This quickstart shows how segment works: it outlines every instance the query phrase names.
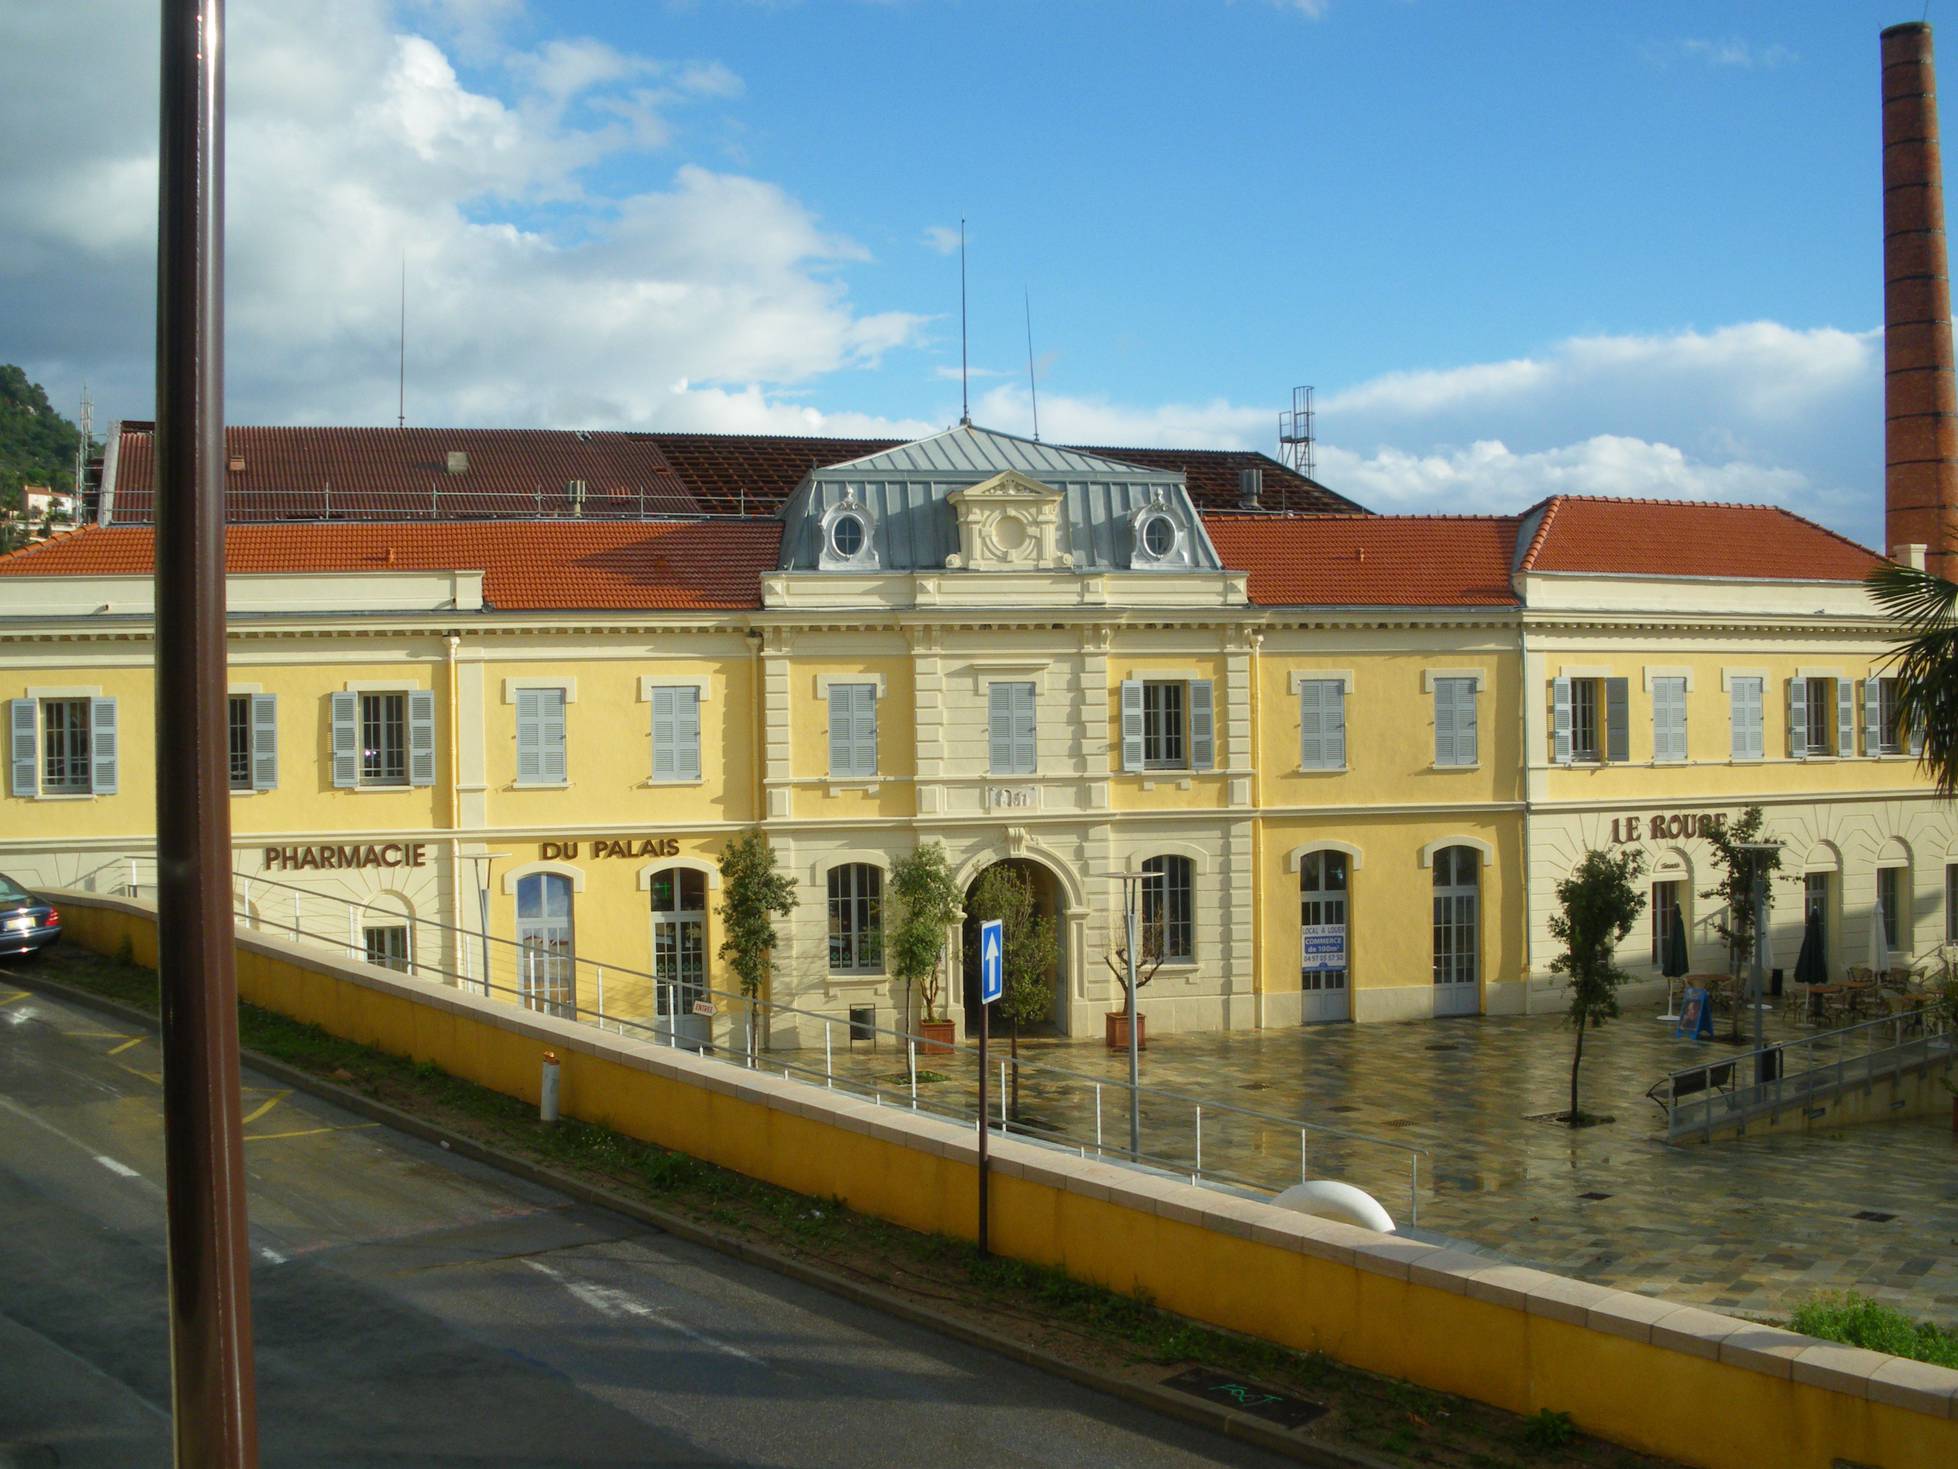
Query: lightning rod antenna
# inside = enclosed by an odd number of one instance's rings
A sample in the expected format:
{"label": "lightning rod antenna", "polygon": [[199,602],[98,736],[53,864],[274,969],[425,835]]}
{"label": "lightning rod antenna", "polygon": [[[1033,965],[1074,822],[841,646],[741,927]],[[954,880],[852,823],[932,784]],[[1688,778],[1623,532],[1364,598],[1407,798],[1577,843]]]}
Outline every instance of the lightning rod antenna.
{"label": "lightning rod antenna", "polygon": [[399,359],[398,370],[398,429],[405,429],[405,250],[401,254],[400,295]]}
{"label": "lightning rod antenna", "polygon": [[1025,306],[1028,353],[1030,396],[1032,405],[1033,425],[1033,438],[1036,443],[1040,442],[1040,433],[1038,419],[1037,385],[1033,341],[1031,333],[1030,300],[1030,292],[1023,285],[1023,302]]}
{"label": "lightning rod antenna", "polygon": [[967,328],[965,219],[962,215],[960,227],[961,342],[961,380],[962,400],[961,425],[969,427],[971,422],[969,410],[969,384]]}

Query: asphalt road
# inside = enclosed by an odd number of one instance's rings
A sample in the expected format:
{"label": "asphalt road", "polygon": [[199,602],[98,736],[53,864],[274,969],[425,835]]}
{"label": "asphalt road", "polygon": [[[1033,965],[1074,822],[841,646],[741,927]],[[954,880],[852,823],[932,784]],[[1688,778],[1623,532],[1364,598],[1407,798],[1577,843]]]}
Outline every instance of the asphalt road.
{"label": "asphalt road", "polygon": [[[885,1317],[408,1138],[247,1072],[244,1079],[260,1432],[266,1465],[449,1465],[1112,1466],[1276,1465],[1285,1462]],[[32,966],[0,966],[0,1466],[165,1466],[170,1459],[159,1055],[152,1035],[27,991]]]}

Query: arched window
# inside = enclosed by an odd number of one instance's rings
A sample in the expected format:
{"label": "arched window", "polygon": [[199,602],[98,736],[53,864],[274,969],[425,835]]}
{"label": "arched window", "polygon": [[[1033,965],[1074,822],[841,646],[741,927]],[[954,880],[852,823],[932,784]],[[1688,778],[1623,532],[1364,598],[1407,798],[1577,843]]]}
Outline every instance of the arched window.
{"label": "arched window", "polygon": [[1143,946],[1146,955],[1155,935],[1160,935],[1161,957],[1166,963],[1190,963],[1194,959],[1193,884],[1191,860],[1182,856],[1164,855],[1147,859],[1142,865],[1142,873],[1158,878],[1142,884],[1142,921],[1146,931]]}
{"label": "arched window", "polygon": [[882,873],[878,868],[861,862],[832,867],[828,876],[828,909],[829,971],[837,973],[877,973],[883,971],[881,891]]}
{"label": "arched window", "polygon": [[367,963],[401,972],[413,972],[412,918],[405,900],[394,893],[376,895],[362,915],[363,954]]}
{"label": "arched window", "polygon": [[565,875],[547,872],[526,875],[517,882],[518,979],[521,998],[526,1007],[568,1017],[575,1017],[573,897],[572,880]]}
{"label": "arched window", "polygon": [[1479,871],[1483,854],[1467,846],[1452,846],[1433,853],[1433,969],[1437,1015],[1475,1014],[1477,1010],[1477,986],[1479,978]]}
{"label": "arched window", "polygon": [[1300,856],[1302,1022],[1308,1023],[1348,1019],[1347,999],[1350,927],[1348,917],[1348,855],[1336,849],[1319,849]]}

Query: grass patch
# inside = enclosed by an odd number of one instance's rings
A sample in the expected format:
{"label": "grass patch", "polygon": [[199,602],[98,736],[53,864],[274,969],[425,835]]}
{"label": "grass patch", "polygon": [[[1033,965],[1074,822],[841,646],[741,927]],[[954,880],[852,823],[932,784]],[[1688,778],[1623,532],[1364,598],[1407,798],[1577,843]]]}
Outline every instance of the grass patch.
{"label": "grass patch", "polygon": [[1826,1292],[1798,1306],[1789,1323],[1792,1329],[1805,1335],[1952,1368],[1958,1368],[1958,1337],[1929,1322],[1914,1322],[1905,1313],[1860,1294]]}
{"label": "grass patch", "polygon": [[[1456,1469],[1513,1464],[1534,1420],[1348,1367],[1324,1356],[1205,1326],[1162,1309],[1147,1294],[1125,1294],[1043,1265],[982,1255],[967,1241],[916,1232],[853,1211],[840,1200],[792,1193],[698,1159],[572,1119],[542,1125],[534,1106],[447,1073],[437,1065],[384,1054],[255,1006],[239,1005],[240,1040],[245,1049],[339,1084],[459,1134],[570,1173],[703,1224],[738,1233],[760,1245],[869,1283],[941,1313],[1115,1375],[1155,1382],[1170,1368],[1198,1364],[1298,1393],[1330,1409],[1306,1434],[1311,1441],[1362,1448],[1391,1463]],[[70,945],[43,958],[49,978],[154,1013],[159,989],[154,973]],[[1579,1435],[1572,1426],[1556,1462],[1593,1469],[1659,1469],[1665,1462]]]}

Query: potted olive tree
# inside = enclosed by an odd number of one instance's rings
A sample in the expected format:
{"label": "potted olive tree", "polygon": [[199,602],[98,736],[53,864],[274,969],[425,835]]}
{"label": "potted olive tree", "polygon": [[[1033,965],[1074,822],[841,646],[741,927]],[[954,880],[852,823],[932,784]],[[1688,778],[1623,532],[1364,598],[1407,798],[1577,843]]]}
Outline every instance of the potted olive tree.
{"label": "potted olive tree", "polygon": [[794,912],[795,885],[792,878],[778,867],[776,855],[766,835],[756,829],[734,838],[724,849],[720,861],[723,897],[719,907],[723,936],[718,955],[735,971],[746,1006],[747,1048],[751,1064],[754,1050],[754,1010],[769,977],[773,950],[777,942],[776,917]]}
{"label": "potted olive tree", "polygon": [[921,1007],[915,1030],[926,1041],[925,1051],[951,1051],[954,1043],[954,1026],[942,1011],[945,943],[948,928],[961,920],[961,895],[942,844],[935,841],[923,844],[894,864],[890,876],[891,892],[898,910],[895,924],[887,934],[887,953],[893,974],[904,985],[906,1032],[914,1026],[911,1010],[914,993]]}
{"label": "potted olive tree", "polygon": [[[1139,1008],[1139,991],[1153,979],[1166,960],[1165,924],[1158,918],[1138,920],[1138,952],[1135,958],[1136,1018],[1136,1049],[1146,1049],[1146,1017]],[[1124,923],[1118,930],[1105,961],[1115,976],[1121,993],[1121,1005],[1105,1014],[1105,1044],[1112,1050],[1126,1050],[1129,1044],[1128,1025],[1129,1003],[1129,956]]]}
{"label": "potted olive tree", "polygon": [[1004,939],[1002,962],[1003,992],[998,1006],[1010,1028],[1011,1062],[1011,1114],[1017,1119],[1019,1108],[1018,1043],[1022,1026],[1046,1020],[1052,1005],[1052,970],[1058,947],[1058,931],[1052,916],[1039,913],[1032,885],[1024,871],[1002,862],[987,870],[972,893],[972,914],[981,921],[1000,920]]}

